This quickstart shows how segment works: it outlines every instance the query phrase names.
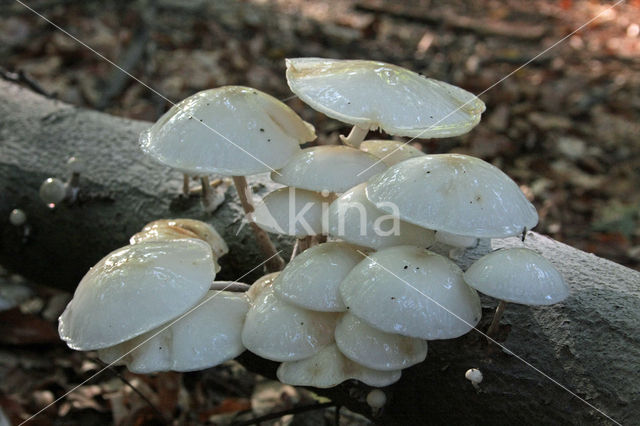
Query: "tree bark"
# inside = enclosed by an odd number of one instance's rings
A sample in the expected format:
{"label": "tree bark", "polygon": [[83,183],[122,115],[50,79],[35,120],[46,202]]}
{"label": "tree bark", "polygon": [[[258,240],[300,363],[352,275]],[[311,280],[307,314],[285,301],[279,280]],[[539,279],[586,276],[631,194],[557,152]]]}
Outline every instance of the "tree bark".
{"label": "tree bark", "polygon": [[[547,307],[507,306],[497,337],[508,350],[489,345],[481,334],[473,331],[458,339],[430,342],[427,361],[404,371],[401,381],[385,389],[389,401],[376,420],[382,424],[486,424],[607,423],[606,418],[511,354],[519,356],[622,424],[638,424],[640,417],[640,273],[580,251],[532,232],[524,243],[542,254],[558,267],[570,285],[572,294],[565,302]],[[219,261],[222,267],[218,280],[236,280],[264,259],[248,226],[241,227],[243,213],[234,189],[229,190],[226,202],[211,215],[203,213],[199,198],[181,198],[182,175],[150,161],[137,149],[138,134],[151,124],[80,109],[36,94],[16,85],[0,81],[0,221],[1,227],[0,264],[37,282],[72,290],[86,271],[108,252],[128,243],[128,238],[149,221],[161,218],[186,217],[204,220],[214,225],[230,246],[230,253]],[[87,171],[80,176],[79,202],[50,209],[37,198],[40,184],[51,175],[67,180],[66,160],[73,155],[87,162]],[[355,411],[372,416],[364,398],[370,388],[352,381],[318,392]],[[523,245],[519,239],[513,238],[484,243],[458,260],[463,268],[492,248]],[[276,365],[245,352],[238,360],[251,370],[274,378]],[[8,224],[9,211],[18,207],[26,212],[31,232],[25,243],[22,229]],[[468,368],[479,368],[485,377],[478,391],[463,376]],[[484,318],[478,327],[485,331],[497,301],[482,297]],[[273,188],[266,175],[250,179],[255,193],[262,194]],[[288,238],[275,238],[276,245],[288,256],[293,241]],[[250,283],[262,274],[261,267],[239,281]]]}

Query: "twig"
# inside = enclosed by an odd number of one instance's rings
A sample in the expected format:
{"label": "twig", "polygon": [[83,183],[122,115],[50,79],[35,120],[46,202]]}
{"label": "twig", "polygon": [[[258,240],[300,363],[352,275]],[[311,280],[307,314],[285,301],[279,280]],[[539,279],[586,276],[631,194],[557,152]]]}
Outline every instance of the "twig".
{"label": "twig", "polygon": [[141,397],[158,416],[161,420],[163,424],[169,424],[169,423],[160,410],[139,390],[129,381],[115,368],[111,365],[105,363],[99,359],[95,358],[89,358],[94,362],[106,367],[114,373],[122,382],[133,390],[137,395]]}
{"label": "twig", "polygon": [[548,31],[547,27],[540,25],[533,25],[521,22],[515,22],[499,21],[458,15],[450,11],[440,12],[429,9],[425,12],[418,12],[414,7],[408,7],[401,2],[396,2],[362,1],[355,4],[355,10],[382,14],[409,21],[423,22],[436,25],[443,24],[457,29],[474,32],[480,35],[505,37],[526,40],[540,40]]}
{"label": "twig", "polygon": [[40,84],[22,70],[18,70],[17,72],[11,72],[0,66],[0,76],[4,79],[11,82],[23,84],[30,88],[31,90],[44,96],[48,98],[55,99],[57,95],[54,93],[50,93],[43,88]]}
{"label": "twig", "polygon": [[326,402],[317,404],[301,406],[294,407],[289,409],[267,414],[244,422],[238,423],[232,423],[232,426],[249,426],[254,425],[270,420],[278,419],[284,416],[292,414],[299,414],[305,412],[328,408],[336,406],[336,404],[332,402]]}
{"label": "twig", "polygon": [[[132,72],[144,55],[146,45],[150,38],[150,22],[155,22],[155,1],[149,2],[142,2],[143,8],[141,12],[141,25],[134,34],[133,38],[123,55],[118,62],[125,70]],[[132,80],[127,74],[116,68],[113,70],[108,78],[105,88],[102,92],[102,96],[96,103],[95,108],[99,110],[103,110],[110,105],[112,100],[118,97]]]}

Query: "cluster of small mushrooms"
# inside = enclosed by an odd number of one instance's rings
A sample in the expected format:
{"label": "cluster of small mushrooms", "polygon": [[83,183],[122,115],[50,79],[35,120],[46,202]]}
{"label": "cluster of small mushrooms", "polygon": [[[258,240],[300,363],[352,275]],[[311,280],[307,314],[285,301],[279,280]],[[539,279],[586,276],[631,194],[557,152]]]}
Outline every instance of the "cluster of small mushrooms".
{"label": "cluster of small mushrooms", "polygon": [[[256,89],[234,86],[201,91],[174,106],[140,137],[142,150],[159,162],[184,173],[187,189],[190,176],[201,178],[204,208],[211,204],[210,173],[231,177],[271,272],[251,285],[215,281],[218,258],[228,252],[225,242],[208,223],[185,219],[155,221],[131,238],[132,244],[112,252],[86,274],[59,322],[60,335],[73,350],[96,350],[103,361],[124,364],[133,372],[146,373],[165,370],[188,371],[215,366],[247,350],[281,364],[276,375],[286,384],[326,388],[352,378],[378,388],[399,381],[401,370],[426,360],[428,340],[457,338],[475,328],[481,317],[479,292],[500,299],[499,312],[507,302],[531,305],[550,305],[568,297],[568,287],[551,263],[529,248],[500,249],[483,256],[464,272],[454,261],[461,252],[478,244],[478,240],[522,235],[538,223],[537,212],[516,184],[496,167],[477,158],[455,154],[426,155],[407,144],[391,140],[364,140],[369,130],[380,129],[390,135],[429,138],[449,137],[466,133],[478,123],[485,105],[475,96],[459,88],[392,65],[373,61],[302,58],[287,60],[287,81],[292,91],[312,108],[354,127],[341,146],[319,146],[301,149],[299,145],[315,139],[315,130],[282,102]],[[271,171],[272,180],[285,186],[270,193],[255,207],[245,176]],[[285,268],[266,231],[296,237],[296,252]],[[437,243],[450,247],[449,258],[427,249]],[[491,327],[495,330],[500,318],[497,314]]]}

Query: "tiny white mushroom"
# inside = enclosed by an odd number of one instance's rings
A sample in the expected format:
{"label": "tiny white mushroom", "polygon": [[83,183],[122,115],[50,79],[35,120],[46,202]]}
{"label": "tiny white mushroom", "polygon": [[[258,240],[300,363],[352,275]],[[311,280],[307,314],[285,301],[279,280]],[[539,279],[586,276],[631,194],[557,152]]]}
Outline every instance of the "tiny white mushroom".
{"label": "tiny white mushroom", "polygon": [[84,172],[86,168],[86,166],[83,161],[76,157],[70,157],[67,162],[67,168],[72,173],[67,183],[67,196],[70,202],[74,202],[77,198],[79,190],[80,174]]}
{"label": "tiny white mushroom", "polygon": [[27,219],[27,217],[24,211],[20,209],[13,209],[10,213],[9,218],[9,222],[14,226],[21,226],[25,224]]}
{"label": "tiny white mushroom", "polygon": [[45,180],[41,185],[39,191],[39,195],[41,199],[48,207],[53,208],[57,204],[63,201],[67,196],[67,188],[64,182],[59,179],[50,177]]}
{"label": "tiny white mushroom", "polygon": [[374,417],[383,408],[387,401],[386,395],[383,390],[377,389],[373,389],[367,394],[366,399],[367,404],[371,407]]}
{"label": "tiny white mushroom", "polygon": [[465,378],[470,381],[474,388],[479,389],[479,385],[482,381],[483,379],[483,375],[481,371],[479,369],[475,368],[470,368],[472,369],[468,369],[465,373]]}

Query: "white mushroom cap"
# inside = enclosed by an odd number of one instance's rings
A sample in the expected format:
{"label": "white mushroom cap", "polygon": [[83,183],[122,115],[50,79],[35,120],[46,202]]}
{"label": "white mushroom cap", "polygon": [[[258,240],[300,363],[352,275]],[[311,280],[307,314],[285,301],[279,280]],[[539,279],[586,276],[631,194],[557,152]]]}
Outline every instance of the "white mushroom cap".
{"label": "white mushroom cap", "polygon": [[247,315],[242,334],[242,341],[245,347],[252,352],[264,358],[275,361],[283,361],[304,359],[311,356],[333,341],[333,335],[337,314],[311,311],[289,304],[278,298],[272,288],[267,287],[256,296]]}
{"label": "white mushroom cap", "polygon": [[459,267],[445,257],[421,248],[409,246],[398,246],[385,249],[372,254],[356,266],[340,285],[340,292],[350,313],[362,319],[373,327],[386,332],[430,340],[455,338],[468,332],[479,322],[481,315],[480,299],[476,291],[465,284]]}
{"label": "white mushroom cap", "polygon": [[377,389],[373,389],[367,394],[366,399],[367,403],[372,409],[377,410],[383,407],[386,403],[387,399],[386,395],[383,390]]}
{"label": "white mushroom cap", "polygon": [[498,250],[485,255],[470,266],[464,275],[465,281],[480,292],[505,301],[528,305],[550,305],[561,301],[567,298],[569,294],[569,288],[558,270],[546,259],[532,250],[524,248],[511,248]]}
{"label": "white mushroom cap", "polygon": [[84,161],[78,158],[79,157],[71,156],[67,161],[67,168],[73,173],[84,173],[86,169],[86,165]]}
{"label": "white mushroom cap", "polygon": [[396,206],[399,211],[399,217],[404,220],[426,228],[465,236],[495,238],[517,235],[523,232],[524,228],[531,229],[538,223],[538,216],[534,206],[529,202],[514,181],[496,167],[480,159],[460,154],[438,154],[418,157],[396,164],[369,182],[366,189],[367,198],[383,211],[392,212],[389,206]]}
{"label": "white mushroom cap", "polygon": [[380,210],[367,199],[365,191],[367,183],[363,183],[350,189],[330,204],[328,214],[328,230],[329,234],[351,243],[376,249],[380,249],[397,245],[412,245],[424,247],[430,247],[434,242],[434,232],[401,220],[394,216]]}
{"label": "white mushroom cap", "polygon": [[270,288],[277,277],[280,273],[280,271],[270,273],[263,276],[254,282],[246,293],[246,294],[252,302],[265,288]]}
{"label": "white mushroom cap", "polygon": [[328,197],[323,197],[320,193],[291,187],[284,187],[269,193],[255,206],[253,217],[255,223],[263,229],[269,232],[300,237],[327,233],[323,224],[323,212],[327,210],[332,199]]}
{"label": "white mushroom cap", "polygon": [[51,204],[55,205],[61,202],[66,198],[67,194],[67,188],[65,184],[59,179],[50,177],[45,180],[41,185],[39,191],[39,195],[42,201],[47,205]]}
{"label": "white mushroom cap", "polygon": [[9,221],[12,225],[17,226],[21,226],[25,224],[27,219],[27,217],[24,211],[20,209],[13,209],[10,213],[9,217]]}
{"label": "white mushroom cap", "polygon": [[69,347],[78,350],[92,350],[112,346],[135,337],[177,317],[196,304],[208,290],[215,277],[215,272],[212,251],[208,244],[200,240],[184,239],[159,242],[148,242],[124,247],[114,251],[98,262],[83,278],[77,288],[73,298],[59,319],[59,334]]}
{"label": "white mushroom cap", "polygon": [[181,219],[164,219],[153,221],[145,225],[141,232],[134,234],[130,239],[130,244],[135,244],[146,241],[154,241],[187,238],[198,238],[208,243],[211,247],[216,258],[217,259],[227,254],[229,250],[227,245],[222,237],[213,226],[205,222],[197,220],[180,218]]}
{"label": "white mushroom cap", "polygon": [[338,349],[336,345],[331,344],[312,357],[297,361],[283,362],[277,370],[277,377],[283,383],[298,386],[310,386],[318,388],[330,388],[350,379],[356,379],[370,386],[381,387],[389,385],[399,380],[401,376],[401,370],[387,371],[379,371],[368,368],[346,358]]}
{"label": "white mushroom cap", "polygon": [[478,244],[478,240],[476,237],[472,237],[460,235],[455,234],[443,231],[436,231],[435,236],[435,241],[451,246],[461,248],[467,248],[476,246]]}
{"label": "white mushroom cap", "polygon": [[360,144],[359,149],[372,155],[382,160],[388,167],[408,159],[425,155],[423,152],[407,143],[393,140],[365,140]]}
{"label": "white mushroom cap", "polygon": [[479,369],[475,368],[470,368],[472,369],[468,369],[465,373],[465,378],[473,383],[474,385],[475,386],[482,382],[483,378],[483,374],[482,373]]}
{"label": "white mushroom cap", "polygon": [[466,133],[480,121],[481,114],[485,109],[484,103],[474,95],[458,87],[434,79],[426,78],[404,68],[380,62],[359,60],[340,60],[317,58],[297,58],[286,60],[287,69],[286,74],[289,87],[302,100],[313,108],[335,119],[369,129],[380,128],[389,134],[424,138],[447,137]]}
{"label": "white mushroom cap", "polygon": [[346,357],[362,365],[373,369],[386,371],[403,369],[424,361],[427,355],[427,344],[425,340],[380,331],[370,326],[352,314],[344,314],[338,322],[335,331],[335,338],[337,346]]}
{"label": "white mushroom cap", "polygon": [[341,312],[347,310],[338,291],[338,287],[350,270],[364,258],[353,246],[339,242],[329,242],[314,246],[304,251],[293,259],[280,274],[273,284],[273,288],[278,297],[287,302],[301,307],[316,311]]}
{"label": "white mushroom cap", "polygon": [[366,181],[373,176],[386,170],[387,166],[374,156],[349,146],[341,146],[325,145],[304,149],[293,157],[285,166],[278,170],[278,174],[272,172],[271,179],[282,184],[298,188],[315,191],[325,191],[341,193],[358,184]]}
{"label": "white mushroom cap", "polygon": [[280,168],[296,153],[300,151],[299,144],[315,139],[314,127],[305,122],[290,108],[273,97],[255,89],[239,86],[225,86],[199,92],[185,99],[171,108],[148,130],[140,135],[140,145],[144,152],[163,164],[191,175],[218,173],[225,175],[245,176]]}
{"label": "white mushroom cap", "polygon": [[201,301],[202,305],[196,307],[170,325],[163,325],[128,341],[97,351],[100,359],[108,363],[123,357],[118,363],[127,365],[128,369],[135,373],[147,373],[170,370],[179,371],[193,371],[212,367],[240,355],[245,349],[241,341],[241,333],[244,319],[249,308],[249,300],[245,294],[222,291],[209,291]]}

